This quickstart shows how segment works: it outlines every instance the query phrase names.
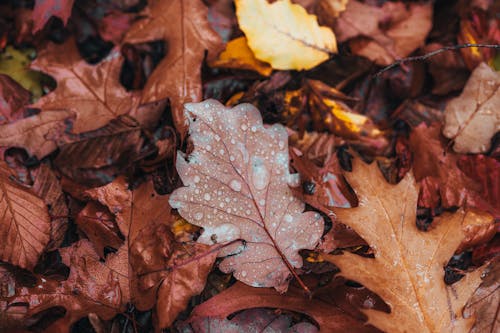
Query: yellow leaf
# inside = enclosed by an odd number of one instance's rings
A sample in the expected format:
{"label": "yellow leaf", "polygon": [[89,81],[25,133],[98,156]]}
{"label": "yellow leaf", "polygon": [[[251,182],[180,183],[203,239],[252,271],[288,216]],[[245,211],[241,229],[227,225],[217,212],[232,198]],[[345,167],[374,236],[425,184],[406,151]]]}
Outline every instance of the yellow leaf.
{"label": "yellow leaf", "polygon": [[31,92],[36,97],[40,97],[42,94],[41,82],[43,78],[43,74],[29,69],[31,61],[29,54],[34,51],[32,49],[18,50],[10,46],[7,46],[4,52],[0,56],[0,73],[5,74],[9,76],[23,87]]}
{"label": "yellow leaf", "polygon": [[247,39],[244,37],[239,37],[228,42],[225,49],[217,58],[209,63],[210,66],[215,67],[242,69],[253,70],[264,76],[269,76],[272,72],[272,68],[270,65],[255,58],[254,54],[247,44]]}
{"label": "yellow leaf", "polygon": [[257,59],[270,63],[273,68],[283,70],[293,69],[300,70],[312,68],[329,58],[330,54],[337,52],[336,39],[331,29],[326,27],[320,27],[317,22],[316,16],[308,14],[302,6],[293,4],[288,0],[279,0],[271,4],[264,0],[235,0],[236,11],[240,27],[248,39],[248,45]]}

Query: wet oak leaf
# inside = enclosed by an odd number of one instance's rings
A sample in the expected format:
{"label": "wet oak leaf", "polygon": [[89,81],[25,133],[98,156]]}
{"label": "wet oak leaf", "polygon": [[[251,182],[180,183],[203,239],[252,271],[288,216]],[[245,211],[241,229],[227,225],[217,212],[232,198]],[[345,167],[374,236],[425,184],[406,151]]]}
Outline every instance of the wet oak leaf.
{"label": "wet oak leaf", "polygon": [[418,231],[416,224],[416,210],[418,190],[414,177],[409,172],[396,186],[387,183],[375,163],[368,165],[356,158],[353,162],[353,172],[346,174],[346,178],[357,194],[360,206],[350,209],[333,208],[338,220],[351,227],[371,246],[374,252],[374,258],[366,258],[347,252],[341,255],[322,254],[323,258],[333,263],[340,268],[342,276],[360,283],[379,295],[392,308],[390,313],[371,310],[362,310],[368,317],[368,322],[380,329],[389,332],[425,332],[468,331],[474,323],[474,318],[463,318],[462,313],[464,306],[481,282],[482,268],[467,274],[452,286],[446,286],[444,279],[444,267],[454,253],[464,237],[461,224],[465,214],[462,210],[455,213],[446,213],[435,219],[435,227],[427,232]]}
{"label": "wet oak leaf", "polygon": [[169,98],[171,103],[174,125],[183,138],[187,130],[183,110],[183,103],[200,101],[202,97],[201,66],[207,49],[209,58],[213,58],[223,47],[219,36],[210,26],[207,16],[208,10],[201,0],[152,0],[144,13],[146,17],[133,25],[124,38],[124,43],[141,43],[158,40],[165,40],[168,44],[168,50],[166,56],[155,69],[148,79],[144,88],[141,103],[153,102]]}
{"label": "wet oak leaf", "polygon": [[453,150],[459,153],[485,153],[490,149],[491,143],[491,139],[500,129],[500,73],[496,72],[485,63],[481,63],[473,72],[470,77],[460,96],[456,97],[447,104],[445,111],[445,123],[443,129],[443,134],[454,141]]}
{"label": "wet oak leaf", "polygon": [[257,59],[268,63],[275,69],[285,70],[289,69],[302,70],[310,69],[327,60],[332,54],[337,52],[337,48],[335,36],[330,28],[319,26],[316,16],[308,14],[302,6],[292,3],[288,0],[278,0],[271,4],[264,0],[235,0],[236,11],[240,28],[245,34],[249,46]]}
{"label": "wet oak leaf", "polygon": [[46,204],[44,201],[27,188],[15,182],[9,169],[3,161],[0,161],[0,253],[0,260],[30,270],[34,268],[42,252],[44,251],[50,240],[51,222]]}
{"label": "wet oak leaf", "polygon": [[200,103],[186,104],[186,115],[190,124],[189,133],[195,149],[188,157],[178,152],[176,168],[184,185],[172,193],[169,202],[187,222],[203,227],[204,231],[198,241],[205,244],[224,243],[240,239],[247,243],[229,246],[220,252],[219,256],[226,256],[219,266],[224,273],[233,273],[238,280],[250,285],[260,287],[274,287],[281,291],[286,290],[290,273],[302,266],[302,259],[298,252],[302,249],[314,249],[323,231],[323,221],[319,214],[312,212],[304,212],[304,203],[294,197],[288,184],[297,180],[289,171],[287,132],[280,124],[265,129],[259,111],[250,104],[243,104],[228,109],[214,99]]}
{"label": "wet oak leaf", "polygon": [[13,147],[24,148],[31,155],[41,159],[56,150],[57,146],[57,140],[62,134],[66,127],[65,121],[70,118],[74,117],[73,113],[69,111],[47,111],[22,119],[18,120],[9,124],[0,125],[0,147]]}
{"label": "wet oak leaf", "polygon": [[56,16],[62,20],[64,25],[66,25],[68,20],[71,15],[74,0],[36,0],[32,16],[34,24],[32,32],[35,33],[42,29],[48,21],[52,16]]}
{"label": "wet oak leaf", "polygon": [[41,50],[38,57],[32,64],[32,68],[46,73],[54,77],[57,82],[57,88],[37,101],[32,107],[39,108],[44,112],[53,111],[65,112],[70,111],[77,116],[73,123],[72,132],[76,134],[94,130],[104,126],[114,119],[129,112],[137,106],[138,95],[127,92],[120,82],[119,77],[123,59],[118,48],[113,49],[108,56],[96,65],[90,65],[80,57],[74,41],[71,39],[60,45],[50,43],[45,49]]}

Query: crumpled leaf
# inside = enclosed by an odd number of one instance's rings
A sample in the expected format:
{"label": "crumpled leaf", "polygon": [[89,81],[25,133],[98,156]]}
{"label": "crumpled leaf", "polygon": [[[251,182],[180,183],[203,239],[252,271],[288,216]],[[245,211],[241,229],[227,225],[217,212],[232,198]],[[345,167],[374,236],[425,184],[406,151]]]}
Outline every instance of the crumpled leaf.
{"label": "crumpled leaf", "polygon": [[[188,322],[198,322],[206,317],[217,318],[225,318],[231,314],[244,309],[260,307],[284,309],[305,314],[314,319],[319,325],[321,332],[331,332],[376,333],[381,332],[370,325],[363,325],[364,318],[355,307],[363,305],[358,303],[359,299],[370,302],[372,307],[380,301],[373,298],[373,294],[368,294],[359,290],[347,290],[343,286],[329,285],[317,291],[310,300],[304,296],[302,290],[292,285],[285,295],[268,288],[253,288],[237,281],[236,284],[216,295],[207,301],[195,307]],[[347,302],[341,298],[346,297]]]}
{"label": "crumpled leaf", "polygon": [[269,76],[272,72],[272,67],[266,63],[256,59],[252,51],[248,46],[246,37],[239,37],[230,41],[226,45],[226,49],[219,54],[218,58],[209,62],[209,66],[216,67],[242,69],[253,70],[264,76]]}
{"label": "crumpled leaf", "polygon": [[182,105],[187,102],[200,101],[202,96],[201,67],[205,50],[208,50],[210,58],[214,57],[222,47],[220,39],[216,32],[211,29],[207,19],[207,9],[201,0],[154,0],[145,12],[146,18],[135,23],[127,33],[124,39],[124,43],[141,43],[161,39],[165,40],[168,44],[168,52],[166,56],[149,77],[144,88],[141,102],[145,103],[157,101],[169,98],[171,103],[173,120],[178,132],[184,137],[187,131]]}
{"label": "crumpled leaf", "polygon": [[500,130],[500,73],[496,72],[485,63],[481,63],[472,73],[461,95],[452,100],[447,104],[445,112],[445,124],[443,128],[443,134],[454,141],[453,149],[457,152],[462,153],[483,153],[488,151],[491,145],[490,139]]}
{"label": "crumpled leaf", "polygon": [[247,332],[258,332],[269,331],[277,333],[295,332],[308,333],[315,333],[319,331],[313,324],[305,322],[299,323],[292,326],[292,317],[287,314],[280,314],[268,309],[248,309],[239,313],[230,320],[206,317],[191,322],[189,326],[185,326],[180,329],[184,333],[205,333],[217,331],[230,333]]}
{"label": "crumpled leaf", "polygon": [[59,17],[62,21],[65,26],[71,14],[72,9],[74,0],[35,0],[35,4],[32,17],[34,23],[32,32],[35,33],[42,29],[51,17],[54,16]]}
{"label": "crumpled leaf", "polygon": [[123,59],[118,49],[113,49],[107,57],[96,65],[89,65],[81,58],[72,39],[61,45],[50,44],[40,52],[38,58],[33,62],[31,67],[44,72],[54,77],[57,81],[57,88],[37,101],[32,107],[41,108],[43,113],[49,111],[72,111],[77,115],[73,123],[72,132],[77,134],[100,128],[119,116],[127,113],[136,107],[138,100],[135,95],[126,91],[124,87],[120,84],[119,77]]}
{"label": "crumpled leaf", "polygon": [[188,156],[178,153],[176,168],[185,186],[173,191],[169,202],[188,222],[203,227],[204,231],[198,241],[205,244],[224,243],[240,239],[247,242],[243,245],[229,246],[220,252],[220,256],[227,256],[218,266],[225,273],[232,272],[237,279],[249,285],[260,287],[274,287],[280,290],[286,290],[293,267],[302,267],[302,258],[297,252],[301,249],[313,249],[321,236],[323,229],[322,219],[319,214],[312,212],[303,213],[304,204],[293,196],[287,182],[295,180],[288,170],[287,131],[278,124],[264,129],[259,111],[250,104],[242,104],[231,109],[211,99],[202,103],[186,105],[186,115],[190,123],[190,134],[195,150]]}
{"label": "crumpled leaf", "polygon": [[120,232],[126,239],[118,252],[117,260],[121,260],[118,266],[126,269],[128,273],[120,275],[120,283],[122,290],[126,287],[130,289],[130,299],[139,310],[144,311],[154,307],[158,321],[158,326],[164,328],[170,326],[180,312],[185,309],[192,296],[199,294],[204,288],[207,276],[216,258],[217,253],[204,244],[176,242],[170,230],[171,218],[171,207],[167,204],[168,197],[156,194],[152,181],[143,184],[133,191],[128,190],[126,182],[120,177],[108,185],[87,190],[85,194],[94,200],[107,207],[115,216]]}
{"label": "crumpled leaf", "polygon": [[23,118],[24,116],[24,107],[29,103],[30,97],[30,93],[7,75],[0,74],[0,126]]}
{"label": "crumpled leaf", "polygon": [[57,140],[62,134],[66,127],[65,120],[75,115],[70,111],[45,111],[30,117],[18,120],[9,124],[0,125],[0,146],[7,147],[17,147],[26,149],[29,154],[41,159],[54,151],[57,147]]}
{"label": "crumpled leaf", "polygon": [[105,184],[109,182],[132,163],[138,160],[145,140],[141,136],[141,129],[136,123],[127,118],[120,118],[113,120],[106,126],[96,130],[69,137],[66,144],[66,137],[59,140],[60,151],[54,161],[55,164],[62,173],[68,177],[78,182],[97,186]]}
{"label": "crumpled leaf", "polygon": [[0,260],[28,269],[33,269],[39,257],[49,242],[50,236],[51,222],[45,202],[26,188],[16,183],[14,180],[10,179],[12,174],[3,161],[0,161],[0,245]]}
{"label": "crumpled leaf", "polygon": [[352,38],[349,44],[353,53],[358,55],[365,56],[380,65],[385,66],[389,65],[400,58],[405,57],[424,44],[425,39],[432,26],[432,4],[411,4],[407,6],[400,2],[385,2],[381,8],[352,0],[347,5],[347,9],[340,16],[336,23],[334,30],[340,43]]}
{"label": "crumpled leaf", "polygon": [[477,317],[476,322],[470,333],[496,332],[500,324],[499,308],[500,306],[500,262],[497,257],[490,265],[481,285],[476,291],[466,306],[464,313],[466,316],[476,314]]}
{"label": "crumpled leaf", "polygon": [[40,97],[42,94],[42,89],[41,82],[43,78],[42,74],[29,69],[31,59],[29,55],[33,53],[34,49],[27,49],[19,50],[11,46],[7,46],[4,51],[5,52],[0,53],[0,73],[5,74],[9,76],[24,88],[32,93],[36,97]]}
{"label": "crumpled leaf", "polygon": [[347,252],[342,255],[321,254],[323,258],[333,263],[339,267],[343,276],[356,281],[378,294],[391,308],[391,313],[369,310],[363,311],[374,326],[387,332],[425,332],[468,331],[474,323],[474,318],[462,318],[462,311],[466,303],[480,283],[483,269],[479,269],[464,276],[462,280],[449,287],[445,285],[443,268],[455,251],[464,237],[461,225],[464,218],[464,212],[446,213],[435,219],[435,227],[426,233],[419,231],[415,225],[418,190],[413,176],[409,172],[397,186],[387,183],[375,163],[368,165],[356,158],[353,162],[353,172],[345,175],[348,181],[354,189],[360,202],[358,207],[350,209],[334,208],[338,220],[354,229],[374,250],[374,258],[366,258]]}
{"label": "crumpled leaf", "polygon": [[[488,212],[499,219],[500,211],[497,204],[495,192],[490,189],[490,185],[495,185],[495,177],[500,171],[500,163],[495,162],[493,158],[484,156],[476,158],[469,156],[459,156],[446,148],[446,144],[440,137],[441,130],[439,123],[428,126],[422,124],[412,130],[409,141],[411,150],[416,158],[414,158],[413,168],[416,180],[420,182],[421,188],[421,194],[419,198],[419,206],[434,209],[440,205],[446,208],[458,207],[475,208]],[[481,176],[469,177],[470,171],[463,172],[458,165],[462,165],[466,171],[466,164],[475,163],[477,168],[485,168],[488,172]]]}
{"label": "crumpled leaf", "polygon": [[330,28],[326,27],[320,27],[317,22],[317,18],[313,15],[309,15],[303,7],[292,3],[288,0],[279,0],[270,4],[265,0],[235,0],[237,16],[240,28],[245,34],[248,41],[248,45],[258,59],[268,63],[275,69],[285,70],[289,69],[304,70],[310,69],[327,60],[330,55],[337,52],[336,39]]}
{"label": "crumpled leaf", "polygon": [[102,318],[110,319],[118,313],[122,312],[125,308],[126,301],[123,297],[117,278],[119,273],[108,267],[106,263],[101,263],[98,256],[87,240],[82,240],[69,247],[59,250],[64,263],[70,268],[70,273],[67,279],[62,281],[41,277],[37,277],[36,285],[32,287],[15,286],[0,309],[0,313],[8,318],[19,321],[21,325],[27,325],[28,319],[50,308],[58,306],[67,309],[64,317],[59,319],[46,328],[47,332],[54,332],[69,331],[72,323],[92,312],[98,313]]}

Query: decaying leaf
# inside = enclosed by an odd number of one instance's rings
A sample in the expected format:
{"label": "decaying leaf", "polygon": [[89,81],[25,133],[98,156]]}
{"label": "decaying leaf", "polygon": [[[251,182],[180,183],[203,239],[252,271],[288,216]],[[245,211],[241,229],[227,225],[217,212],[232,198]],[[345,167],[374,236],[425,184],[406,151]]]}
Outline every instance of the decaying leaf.
{"label": "decaying leaf", "polygon": [[119,116],[125,114],[134,108],[137,103],[135,95],[126,91],[119,81],[119,75],[123,59],[118,49],[113,49],[107,57],[95,66],[87,64],[79,55],[73,39],[61,45],[50,44],[40,52],[38,57],[32,64],[32,68],[42,71],[54,77],[57,81],[57,88],[37,101],[33,106],[42,109],[42,113],[49,111],[59,112],[70,111],[77,115],[73,123],[72,132],[77,134],[100,128]]}
{"label": "decaying leaf", "polygon": [[0,55],[0,73],[5,74],[9,76],[24,88],[32,93],[36,97],[42,96],[42,87],[41,85],[42,77],[41,73],[28,69],[31,62],[30,54],[34,53],[34,49],[23,49],[19,50],[11,46],[7,46],[4,51]]}
{"label": "decaying leaf", "polygon": [[186,114],[190,123],[190,134],[195,150],[188,156],[179,153],[177,159],[177,170],[185,186],[176,190],[170,197],[170,204],[189,222],[203,227],[204,231],[198,241],[205,244],[224,243],[240,239],[247,243],[228,247],[220,252],[220,256],[227,256],[218,267],[224,272],[232,272],[237,279],[250,285],[260,287],[274,287],[280,290],[286,290],[290,274],[295,267],[302,267],[302,258],[297,252],[301,249],[314,249],[323,231],[323,222],[319,214],[312,212],[303,213],[304,204],[293,196],[288,184],[296,178],[289,173],[287,131],[280,125],[264,128],[259,111],[250,104],[242,104],[231,109],[213,100],[195,104],[186,104]]}
{"label": "decaying leaf", "polygon": [[248,45],[258,59],[268,63],[275,69],[294,69],[299,70],[310,69],[328,59],[330,55],[337,52],[335,36],[329,27],[320,27],[317,22],[317,18],[313,15],[309,15],[303,7],[292,3],[288,0],[278,0],[271,4],[264,0],[236,0],[236,11],[240,28],[243,30],[248,41]]}
{"label": "decaying leaf", "polygon": [[204,56],[205,50],[209,50],[209,56],[214,57],[222,47],[220,39],[216,32],[211,29],[207,19],[207,9],[201,0],[156,0],[151,2],[151,6],[145,11],[146,18],[133,25],[124,38],[124,43],[141,43],[161,39],[165,40],[168,44],[168,53],[148,79],[142,95],[142,103],[153,102],[169,98],[171,102],[174,122],[179,133],[184,137],[186,128],[182,105],[187,102],[193,102],[200,101],[202,96],[202,88],[200,76],[201,66]]}
{"label": "decaying leaf", "polygon": [[26,188],[16,183],[11,177],[11,173],[3,161],[0,161],[0,245],[0,258],[1,260],[26,269],[33,269],[39,257],[49,242],[50,236],[51,222],[45,202]]}
{"label": "decaying leaf", "polygon": [[500,73],[496,72],[485,63],[481,63],[472,73],[461,95],[448,103],[445,112],[445,124],[443,130],[443,134],[454,141],[453,149],[457,152],[462,153],[483,153],[489,150],[491,138],[500,130]]}
{"label": "decaying leaf", "polygon": [[256,59],[252,51],[248,46],[246,37],[239,37],[228,42],[224,51],[220,53],[217,59],[210,61],[209,65],[213,67],[218,67],[253,70],[264,76],[269,76],[272,71],[271,65]]}
{"label": "decaying leaf", "polygon": [[65,26],[71,14],[72,9],[74,0],[36,0],[32,15],[34,23],[32,32],[35,33],[43,28],[50,18],[53,16],[59,17],[63,22]]}
{"label": "decaying leaf", "polygon": [[480,283],[482,268],[468,274],[460,281],[449,287],[444,282],[444,267],[457,248],[464,237],[461,225],[465,212],[447,213],[440,216],[433,229],[425,233],[418,230],[415,223],[418,192],[414,177],[409,172],[398,185],[392,185],[386,182],[375,163],[370,166],[356,158],[353,162],[353,172],[346,175],[348,181],[354,189],[360,202],[358,207],[350,209],[333,209],[338,220],[354,229],[373,249],[375,258],[366,258],[347,252],[342,255],[321,255],[339,267],[343,276],[359,282],[382,297],[391,308],[391,313],[369,310],[363,311],[375,327],[388,332],[423,332],[468,331],[474,323],[474,318],[463,318],[462,311],[466,303]]}
{"label": "decaying leaf", "polygon": [[350,0],[347,5],[347,9],[342,13],[337,21],[334,29],[339,41],[343,42],[350,39],[350,47],[355,54],[364,56],[383,66],[387,66],[399,58],[405,57],[424,44],[425,39],[432,26],[432,7],[430,3],[424,4],[411,4],[407,6],[401,2],[385,2],[382,7],[371,6],[354,0]]}

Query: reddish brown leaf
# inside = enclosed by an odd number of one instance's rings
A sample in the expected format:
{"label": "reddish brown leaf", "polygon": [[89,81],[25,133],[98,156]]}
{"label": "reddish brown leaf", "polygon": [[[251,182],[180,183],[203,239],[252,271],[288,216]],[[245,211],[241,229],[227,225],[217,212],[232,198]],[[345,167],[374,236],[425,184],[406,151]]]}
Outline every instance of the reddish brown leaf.
{"label": "reddish brown leaf", "polygon": [[69,212],[65,197],[59,180],[47,164],[42,164],[38,167],[30,172],[34,180],[32,187],[32,191],[43,200],[49,208],[49,212],[52,220],[50,230],[50,242],[47,247],[48,251],[56,249],[63,242],[68,225]]}
{"label": "reddish brown leaf", "polygon": [[[416,180],[421,183],[421,194],[419,200],[419,205],[424,207],[435,208],[440,204],[445,208],[449,208],[457,206],[462,207],[474,207],[481,210],[485,210],[497,218],[500,216],[500,209],[495,201],[487,201],[485,195],[489,191],[488,188],[482,188],[481,183],[477,182],[470,178],[459,169],[457,165],[460,156],[446,149],[446,144],[440,134],[440,124],[434,124],[429,127],[423,124],[414,129],[410,136],[410,147],[414,155],[414,161],[413,168]],[[489,162],[497,168],[498,164]],[[488,177],[485,175],[477,177]],[[463,157],[467,159],[471,157]]]}
{"label": "reddish brown leaf", "polygon": [[7,147],[17,147],[26,149],[29,154],[41,159],[54,151],[57,147],[57,141],[64,131],[66,126],[65,121],[74,115],[69,111],[46,111],[30,117],[18,120],[10,124],[0,125],[0,146]]}
{"label": "reddish brown leaf", "polygon": [[50,234],[51,222],[45,202],[26,188],[18,184],[11,178],[12,174],[2,160],[0,163],[0,260],[28,269],[32,269],[35,265],[40,255],[50,241]]}
{"label": "reddish brown leaf", "polygon": [[162,39],[168,43],[168,51],[167,55],[150,76],[144,88],[142,103],[155,102],[169,97],[172,107],[172,114],[177,131],[184,137],[187,130],[182,105],[187,102],[200,101],[202,96],[202,88],[200,74],[201,64],[203,60],[205,50],[209,50],[209,55],[215,56],[222,47],[219,36],[211,28],[207,19],[207,9],[201,0],[157,0],[152,2],[144,14],[146,18],[134,24],[125,37],[124,42],[129,43],[140,43]]}
{"label": "reddish brown leaf", "polygon": [[294,325],[292,323],[292,316],[267,309],[247,309],[234,316],[231,320],[206,317],[207,318],[199,318],[195,321],[191,321],[190,325],[182,327],[182,332],[191,333],[206,333],[218,331],[227,332],[257,332],[270,331],[278,333],[294,332],[309,333],[315,333],[319,331],[313,324],[306,322],[299,323]]}
{"label": "reddish brown leaf", "polygon": [[46,329],[47,332],[54,332],[69,331],[71,323],[92,312],[98,313],[102,318],[109,319],[118,313],[124,310],[124,305],[121,290],[117,279],[118,273],[108,267],[106,263],[101,263],[97,255],[88,241],[80,241],[70,247],[60,250],[64,263],[70,267],[70,274],[67,280],[62,281],[52,280],[41,277],[37,277],[36,285],[32,287],[16,286],[0,310],[8,318],[14,319],[26,326],[29,322],[29,318],[35,316],[52,307],[62,307],[66,309],[65,315]]}
{"label": "reddish brown leaf", "polygon": [[50,18],[53,16],[59,17],[63,22],[65,26],[71,14],[72,9],[74,0],[36,0],[35,5],[33,11],[33,19],[34,23],[32,32],[35,33],[43,28]]}
{"label": "reddish brown leaf", "polygon": [[24,116],[24,106],[28,104],[30,99],[30,93],[15,81],[8,76],[0,73],[0,125],[4,125],[23,118]]}
{"label": "reddish brown leaf", "polygon": [[288,172],[287,131],[281,126],[277,125],[267,128],[263,126],[259,111],[250,104],[242,104],[231,109],[211,99],[202,103],[185,105],[186,115],[190,124],[190,137],[194,144],[194,150],[188,157],[178,154],[176,167],[185,186],[176,190],[170,197],[170,204],[189,222],[203,227],[204,231],[198,241],[205,244],[224,243],[240,239],[247,241],[244,245],[236,244],[221,251],[220,256],[227,256],[218,267],[225,273],[232,272],[237,279],[251,285],[261,287],[274,287],[280,290],[286,290],[290,273],[294,274],[294,267],[302,267],[302,258],[297,252],[301,249],[313,249],[321,236],[323,229],[322,219],[318,213],[304,212],[304,203],[294,197],[288,185],[295,177]]}
{"label": "reddish brown leaf", "polygon": [[127,113],[136,107],[136,95],[127,92],[119,81],[119,75],[123,59],[118,49],[113,49],[107,57],[96,65],[89,65],[80,57],[73,40],[71,39],[62,45],[50,44],[44,49],[40,51],[38,58],[31,64],[32,68],[42,71],[54,77],[57,82],[57,88],[37,101],[33,106],[42,109],[42,113],[49,111],[71,111],[77,115],[71,131],[77,134],[100,128],[119,116]]}
{"label": "reddish brown leaf", "polygon": [[283,295],[279,294],[272,289],[266,288],[254,288],[238,282],[236,284],[198,306],[193,311],[189,320],[195,322],[206,317],[225,318],[229,315],[238,311],[245,309],[257,307],[262,307],[284,309],[302,313],[311,317],[319,324],[321,331],[328,332],[355,332],[357,333],[380,332],[371,326],[365,326],[362,321],[354,318],[347,314],[341,309],[337,307],[334,294],[331,289],[327,292],[331,293],[323,299],[320,293],[312,299],[305,298],[302,291],[296,287],[291,287],[289,291]]}

